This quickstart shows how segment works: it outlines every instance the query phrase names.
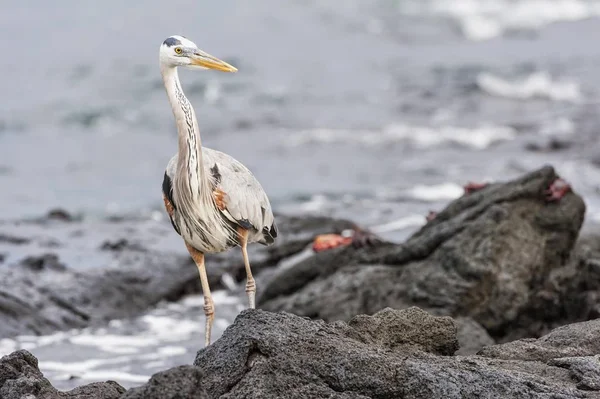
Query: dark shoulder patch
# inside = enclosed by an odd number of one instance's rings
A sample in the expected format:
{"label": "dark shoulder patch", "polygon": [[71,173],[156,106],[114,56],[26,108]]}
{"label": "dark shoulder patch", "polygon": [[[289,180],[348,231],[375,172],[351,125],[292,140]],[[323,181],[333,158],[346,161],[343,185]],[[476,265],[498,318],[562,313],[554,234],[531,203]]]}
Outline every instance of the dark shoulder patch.
{"label": "dark shoulder patch", "polygon": [[167,198],[170,202],[174,209],[178,209],[173,199],[172,186],[172,181],[170,177],[168,176],[166,172],[165,171],[162,185],[162,189],[163,193]]}
{"label": "dark shoulder patch", "polygon": [[221,181],[221,175],[218,167],[216,163],[215,163],[213,167],[210,168],[210,171],[215,180],[216,184],[219,184]]}
{"label": "dark shoulder patch", "polygon": [[168,47],[176,46],[177,45],[181,44],[181,41],[175,38],[171,37],[168,38],[162,43]]}
{"label": "dark shoulder patch", "polygon": [[[172,188],[172,181],[165,171],[162,187],[162,189],[163,193],[167,199],[170,203],[174,210],[176,210],[176,206],[174,200],[173,201]],[[172,226],[176,232],[180,235],[181,235],[181,233],[177,226],[176,226],[174,221],[170,214],[169,216]]]}

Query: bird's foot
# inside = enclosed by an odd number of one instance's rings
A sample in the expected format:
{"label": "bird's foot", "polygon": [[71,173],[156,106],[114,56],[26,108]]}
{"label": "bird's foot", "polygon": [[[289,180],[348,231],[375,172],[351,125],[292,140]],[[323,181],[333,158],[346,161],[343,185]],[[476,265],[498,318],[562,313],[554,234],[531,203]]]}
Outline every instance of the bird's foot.
{"label": "bird's foot", "polygon": [[429,211],[429,212],[426,217],[426,221],[429,222],[430,222],[436,218],[438,213],[434,211]]}
{"label": "bird's foot", "polygon": [[351,245],[355,248],[360,248],[368,246],[372,246],[383,241],[378,236],[367,230],[358,229],[347,231],[341,234],[324,234],[316,236],[313,242],[312,249],[316,252],[320,252],[338,247]]}
{"label": "bird's foot", "polygon": [[472,193],[480,190],[484,188],[489,184],[487,183],[476,183],[470,182],[463,186],[465,196],[466,195],[468,195]]}
{"label": "bird's foot", "polygon": [[248,298],[249,304],[249,308],[251,309],[255,309],[255,295],[256,289],[255,280],[253,279],[248,279],[247,283],[246,284],[246,291]]}
{"label": "bird's foot", "polygon": [[205,347],[209,347],[211,339],[211,334],[212,326],[214,318],[214,305],[211,297],[205,295],[204,300],[204,311],[206,319],[205,332]]}
{"label": "bird's foot", "polygon": [[546,202],[550,202],[558,201],[561,199],[568,193],[572,191],[571,185],[562,178],[558,178],[552,182],[548,188],[544,193]]}

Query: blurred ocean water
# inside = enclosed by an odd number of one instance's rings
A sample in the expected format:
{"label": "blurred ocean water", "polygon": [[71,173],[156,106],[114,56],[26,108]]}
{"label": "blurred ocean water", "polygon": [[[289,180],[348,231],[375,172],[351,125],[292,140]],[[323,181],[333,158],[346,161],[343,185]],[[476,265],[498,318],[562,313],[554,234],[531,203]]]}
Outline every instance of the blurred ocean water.
{"label": "blurred ocean water", "polygon": [[[389,203],[379,193],[402,192],[418,184],[462,183],[474,179],[501,179],[550,161],[594,202],[596,169],[587,152],[596,146],[597,68],[598,51],[585,39],[598,35],[599,2],[574,0],[456,1],[288,2],[265,1],[250,5],[242,1],[194,2],[181,0],[169,3],[150,1],[140,4],[62,2],[60,6],[37,2],[5,4],[0,19],[4,34],[0,40],[3,104],[0,108],[0,184],[5,187],[0,218],[35,215],[57,206],[90,214],[125,213],[159,208],[161,172],[176,149],[175,128],[158,71],[157,50],[164,37],[180,32],[198,43],[200,47],[239,66],[239,73],[182,72],[183,87],[196,109],[205,145],[230,153],[251,168],[260,179],[278,210],[293,210],[321,195],[334,204],[346,199],[339,212],[348,216],[368,215],[364,223],[375,224],[396,216],[403,203]],[[525,151],[526,145],[556,138],[576,143],[569,151],[550,153]],[[473,33],[470,27],[480,24],[497,33]]]}

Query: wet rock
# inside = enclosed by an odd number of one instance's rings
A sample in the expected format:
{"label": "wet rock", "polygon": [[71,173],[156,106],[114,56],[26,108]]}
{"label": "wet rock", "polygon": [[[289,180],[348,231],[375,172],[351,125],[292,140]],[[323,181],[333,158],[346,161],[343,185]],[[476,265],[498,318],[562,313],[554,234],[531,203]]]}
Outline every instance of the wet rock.
{"label": "wet rock", "polygon": [[0,317],[3,321],[0,325],[0,337],[8,337],[20,334],[42,334],[72,328],[79,328],[94,324],[102,324],[111,319],[128,317],[136,315],[165,298],[178,297],[188,282],[198,280],[197,271],[190,267],[188,259],[167,254],[155,253],[148,253],[141,256],[137,253],[128,251],[119,253],[115,256],[115,263],[104,268],[77,270],[57,266],[62,264],[56,255],[48,254],[40,258],[28,257],[18,265],[7,267],[0,282]]}
{"label": "wet rock", "polygon": [[[506,183],[495,183],[453,201],[432,220],[401,245],[380,244],[374,248],[340,248],[320,253],[282,271],[271,279],[259,295],[259,307],[273,311],[282,310],[305,316],[327,320],[348,320],[356,314],[372,314],[386,307],[398,309],[419,306],[438,315],[469,317],[485,328],[493,338],[502,341],[530,336],[540,336],[556,325],[570,321],[560,294],[550,290],[555,272],[573,263],[574,247],[585,213],[584,201],[572,191],[558,201],[547,202],[546,192],[558,177],[553,168],[548,166]],[[590,312],[582,320],[589,318]]]}
{"label": "wet rock", "polygon": [[101,250],[114,251],[121,251],[127,249],[135,251],[144,251],[145,249],[140,245],[134,243],[130,243],[128,240],[123,238],[115,241],[104,241],[100,247]]}
{"label": "wet rock", "polygon": [[30,256],[23,259],[20,263],[21,266],[30,270],[38,272],[47,269],[61,271],[66,270],[66,266],[60,262],[58,256],[54,254],[49,253],[39,256]]}
{"label": "wet rock", "polygon": [[525,144],[525,150],[533,152],[545,152],[543,153],[562,151],[570,148],[574,145],[572,142],[556,138],[552,138],[545,142],[533,142]]}
{"label": "wet rock", "polygon": [[66,222],[70,222],[76,219],[69,213],[66,210],[57,208],[58,209],[53,209],[48,212],[46,216],[47,221],[48,220],[56,220]]}
{"label": "wet rock", "polygon": [[[152,225],[155,236],[148,235],[147,220],[127,220],[122,223],[114,221],[88,225],[85,221],[73,221],[67,224],[55,224],[24,222],[19,228],[36,238],[9,236],[8,243],[2,247],[10,252],[11,248],[26,243],[36,252],[43,248],[42,255],[32,255],[4,264],[0,285],[0,339],[22,334],[46,334],[54,331],[103,324],[112,319],[132,317],[163,300],[174,301],[187,294],[200,292],[200,283],[195,265],[189,256],[182,251],[177,254],[153,244],[167,232],[175,235],[170,226]],[[353,224],[326,218],[293,218],[279,217],[278,221],[283,237],[270,247],[251,245],[250,255],[254,273],[258,275],[261,270],[277,265],[279,261],[301,251],[309,245],[314,235],[324,231],[339,231]],[[224,275],[232,275],[238,282],[246,279],[241,251],[232,250],[225,253],[207,256],[209,282],[213,290],[224,288]],[[58,231],[62,231],[63,245],[51,253],[42,243]],[[84,256],[74,257],[70,240],[78,240],[90,247],[90,251],[77,249]],[[96,267],[70,263],[64,259],[89,259]],[[99,229],[107,234],[101,239],[91,233]],[[137,235],[136,225],[149,236]],[[7,222],[1,226],[7,229],[13,226]],[[98,239],[98,244],[89,244],[92,239]]]}
{"label": "wet rock", "polygon": [[16,245],[20,245],[29,243],[31,240],[27,238],[23,237],[14,236],[6,234],[1,234],[0,232],[0,243],[4,243]]}
{"label": "wet rock", "polygon": [[61,392],[55,389],[39,370],[37,359],[30,353],[24,350],[21,350],[0,358],[0,398],[5,399],[23,399],[27,398],[60,399],[112,399],[120,398],[126,389],[113,381],[89,384],[67,392]]}
{"label": "wet rock", "polygon": [[203,387],[203,375],[199,367],[186,365],[173,368],[166,371],[160,372],[152,376],[148,383],[141,387],[129,389],[126,394],[121,399],[209,399],[208,395]]}

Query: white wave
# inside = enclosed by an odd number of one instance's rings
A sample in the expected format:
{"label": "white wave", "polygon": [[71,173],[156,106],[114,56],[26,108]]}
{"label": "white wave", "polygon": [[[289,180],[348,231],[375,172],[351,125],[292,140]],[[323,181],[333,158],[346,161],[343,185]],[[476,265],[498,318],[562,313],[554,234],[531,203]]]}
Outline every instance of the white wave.
{"label": "white wave", "polygon": [[200,334],[203,328],[199,321],[184,320],[180,320],[167,316],[146,315],[140,318],[148,325],[148,333],[164,342],[171,342],[186,339],[195,334]]}
{"label": "white wave", "polygon": [[303,212],[309,213],[318,212],[325,209],[332,202],[324,195],[320,194],[316,194],[311,196],[309,200],[302,203],[300,207]]}
{"label": "white wave", "polygon": [[560,101],[568,101],[577,102],[582,98],[579,83],[568,80],[559,81],[554,79],[546,72],[536,72],[524,78],[515,80],[510,80],[488,73],[481,73],[477,78],[477,83],[480,89],[491,95],[515,99],[521,99],[542,98]]}
{"label": "white wave", "polygon": [[[397,142],[409,142],[421,148],[428,148],[450,143],[454,143],[476,149],[484,149],[497,142],[511,140],[516,137],[516,131],[510,127],[494,125],[483,125],[475,128],[447,126],[436,127],[416,126],[401,124],[397,124],[386,127],[382,130],[352,130],[318,129],[301,131],[288,135],[286,139],[286,145],[294,147],[312,143],[323,143],[327,144],[342,143],[354,143],[372,147],[388,145]],[[319,208],[324,204],[321,198],[315,198],[313,202],[307,206]]]}
{"label": "white wave", "polygon": [[54,375],[52,379],[56,381],[67,381],[71,380],[75,377],[80,380],[93,381],[103,381],[110,380],[134,383],[138,384],[147,382],[149,380],[150,376],[139,375],[117,370],[92,370],[88,371],[76,371],[59,374]]}
{"label": "white wave", "polygon": [[149,362],[144,365],[144,368],[148,369],[152,369],[164,367],[166,363],[164,360],[157,360],[155,361]]}
{"label": "white wave", "polygon": [[406,15],[425,17],[443,17],[456,21],[464,36],[469,39],[477,41],[490,39],[501,35],[508,31],[523,30],[536,30],[553,23],[564,21],[576,21],[600,15],[600,1],[593,0],[454,0],[421,0],[409,2],[399,2],[400,12]]}
{"label": "white wave", "polygon": [[[127,387],[147,381],[146,372],[152,374],[160,369],[180,364],[189,364],[197,350],[203,346],[205,321],[202,309],[203,303],[203,295],[193,295],[183,299],[176,304],[170,303],[162,303],[146,314],[132,319],[113,320],[104,328],[90,328],[78,329],[42,336],[20,336],[13,339],[0,339],[0,356],[21,348],[36,349],[32,352],[38,357],[41,371],[53,382],[63,381],[58,384],[63,389],[70,389],[75,385],[79,385],[77,378],[89,381],[112,379]],[[218,307],[220,317],[216,319],[213,328],[213,342],[219,337],[245,305],[238,296],[232,295],[224,290],[218,290],[213,293],[213,298]]]}
{"label": "white wave", "polygon": [[411,227],[419,227],[425,224],[426,218],[422,215],[412,215],[384,224],[372,227],[369,229],[373,232],[379,234],[400,230]]}
{"label": "white wave", "polygon": [[68,362],[46,361],[39,362],[40,366],[40,369],[52,371],[59,371],[69,373],[74,373],[85,372],[100,366],[126,363],[131,361],[133,357],[127,356],[120,356],[122,357],[117,357],[102,359],[90,359],[82,361]]}
{"label": "white wave", "polygon": [[17,349],[17,344],[15,340],[11,339],[3,338],[5,339],[0,339],[0,357],[7,355],[11,353]]}
{"label": "white wave", "polygon": [[572,120],[562,117],[547,122],[540,126],[540,134],[544,136],[556,137],[557,136],[566,136],[571,135],[575,133],[575,126]]}
{"label": "white wave", "polygon": [[156,354],[162,358],[166,357],[183,355],[187,353],[187,351],[184,347],[180,346],[164,346],[159,348],[158,349],[158,353]]}
{"label": "white wave", "polygon": [[431,202],[449,200],[453,200],[464,194],[464,188],[454,183],[442,183],[444,184],[432,185],[418,185],[405,191],[406,194],[415,199]]}
{"label": "white wave", "polygon": [[83,334],[70,337],[69,340],[72,344],[78,345],[98,347],[104,351],[114,353],[137,353],[139,349],[159,344],[159,340],[158,337],[145,336],[140,335],[132,336],[112,334],[100,335],[93,333],[83,333]]}
{"label": "white wave", "polygon": [[149,380],[150,376],[146,375],[142,375],[134,374],[122,371],[114,370],[91,370],[85,372],[76,374],[80,379],[90,381],[104,381],[108,380],[121,381],[125,381],[135,383],[144,383]]}

